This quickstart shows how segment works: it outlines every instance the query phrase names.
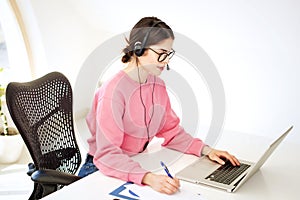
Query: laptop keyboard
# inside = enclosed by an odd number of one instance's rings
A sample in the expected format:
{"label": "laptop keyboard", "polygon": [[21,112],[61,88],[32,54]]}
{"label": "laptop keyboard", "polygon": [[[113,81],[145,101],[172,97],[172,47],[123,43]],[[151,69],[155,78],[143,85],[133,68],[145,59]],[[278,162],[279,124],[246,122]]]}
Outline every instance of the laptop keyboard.
{"label": "laptop keyboard", "polygon": [[229,185],[240,175],[246,170],[250,167],[250,165],[242,163],[240,163],[240,166],[233,166],[229,160],[227,161],[226,161],[224,165],[221,166],[208,176],[205,179]]}

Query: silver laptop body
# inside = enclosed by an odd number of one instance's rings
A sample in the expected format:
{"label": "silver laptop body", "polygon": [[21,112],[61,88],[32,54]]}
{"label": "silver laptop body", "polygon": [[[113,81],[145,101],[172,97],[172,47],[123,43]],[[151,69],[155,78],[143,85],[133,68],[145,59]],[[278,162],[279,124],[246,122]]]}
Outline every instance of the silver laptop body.
{"label": "silver laptop body", "polygon": [[[291,130],[294,127],[292,126],[282,134],[279,138],[274,141],[260,158],[256,163],[250,162],[243,160],[239,160],[242,165],[246,168],[244,172],[240,172],[235,176],[234,180],[230,180],[229,183],[222,183],[213,179],[217,169],[222,166],[222,165],[210,160],[207,156],[203,156],[177,173],[176,177],[182,180],[198,184],[202,184],[225,190],[228,192],[234,192],[246,181],[254,174],[256,173],[259,168],[263,165],[268,158],[287,135]],[[226,182],[225,180],[221,182]]]}

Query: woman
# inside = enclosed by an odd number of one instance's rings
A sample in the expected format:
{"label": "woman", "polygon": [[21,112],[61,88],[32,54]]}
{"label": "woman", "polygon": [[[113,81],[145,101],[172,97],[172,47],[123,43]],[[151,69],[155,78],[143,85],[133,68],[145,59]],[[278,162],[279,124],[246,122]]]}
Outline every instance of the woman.
{"label": "woman", "polygon": [[239,161],[235,157],[224,151],[213,149],[205,144],[198,138],[194,138],[183,129],[180,125],[180,121],[172,109],[166,89],[165,83],[158,77],[167,66],[169,61],[175,52],[172,48],[174,39],[174,35],[170,27],[164,22],[155,17],[144,17],[133,28],[130,33],[127,47],[123,50],[124,54],[121,61],[126,64],[124,69],[120,71],[98,89],[95,95],[91,109],[86,119],[92,137],[88,140],[89,148],[87,159],[79,174],[81,176],[87,175],[99,169],[103,174],[142,185],[148,185],[157,191],[168,194],[172,194],[179,190],[180,184],[177,178],[171,178],[166,175],[155,174],[144,169],[136,162],[131,159],[131,156],[142,152],[146,149],[149,142],[155,137],[165,138],[162,146],[176,150],[181,152],[198,156],[206,155],[212,160],[224,164],[223,158],[230,160],[233,165],[239,165]]}

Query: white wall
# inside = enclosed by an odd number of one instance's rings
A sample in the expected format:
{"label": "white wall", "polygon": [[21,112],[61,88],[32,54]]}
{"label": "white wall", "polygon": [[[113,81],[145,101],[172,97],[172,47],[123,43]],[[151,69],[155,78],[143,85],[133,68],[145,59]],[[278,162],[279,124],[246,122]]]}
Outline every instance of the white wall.
{"label": "white wall", "polygon": [[70,0],[17,0],[30,36],[38,33],[40,44],[34,44],[34,38],[32,38],[32,47],[41,49],[45,58],[42,68],[38,70],[40,74],[55,69],[61,71],[67,75],[74,85],[79,70],[85,60],[92,51],[103,42],[114,35],[128,31],[143,16],[156,16],[167,22],[174,31],[181,33],[195,41],[206,51],[217,67],[224,84],[227,103],[225,129],[268,136],[273,138],[290,125],[294,125],[294,130],[287,140],[300,143],[299,129],[300,125],[300,95],[297,95],[300,82],[298,77],[300,61],[299,55],[300,49],[300,3],[296,0],[254,0],[250,1],[232,0],[214,0],[206,1],[202,0],[168,1],[155,0],[149,1],[140,1],[134,0],[126,1]]}

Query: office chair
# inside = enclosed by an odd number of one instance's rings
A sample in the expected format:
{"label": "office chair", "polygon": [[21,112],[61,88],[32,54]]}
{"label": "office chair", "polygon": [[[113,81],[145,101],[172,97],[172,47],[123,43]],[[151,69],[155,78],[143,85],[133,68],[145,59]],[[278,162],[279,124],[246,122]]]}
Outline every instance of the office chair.
{"label": "office chair", "polygon": [[81,178],[75,175],[81,163],[81,154],[75,136],[73,122],[73,118],[72,101],[73,97],[71,85],[66,77],[62,74],[58,72],[53,72],[30,82],[12,82],[8,84],[6,91],[6,100],[9,112],[28,149],[33,161],[29,166],[28,174],[34,182],[34,189],[29,199],[39,199],[63,187],[80,179]]}

